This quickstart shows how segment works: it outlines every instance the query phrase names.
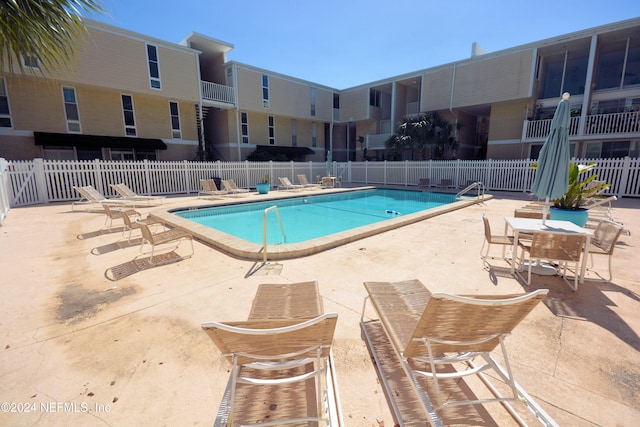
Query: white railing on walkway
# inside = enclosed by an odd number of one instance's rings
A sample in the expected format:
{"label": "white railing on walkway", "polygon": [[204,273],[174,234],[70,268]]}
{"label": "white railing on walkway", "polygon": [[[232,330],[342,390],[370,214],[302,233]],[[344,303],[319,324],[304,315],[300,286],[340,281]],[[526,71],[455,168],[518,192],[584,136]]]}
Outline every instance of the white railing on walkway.
{"label": "white railing on walkway", "polygon": [[233,87],[223,85],[211,82],[205,81],[201,81],[201,85],[202,95],[203,99],[213,101],[226,103],[231,104],[235,104],[234,94]]}
{"label": "white railing on walkway", "polygon": [[[570,123],[569,136],[575,136],[607,135],[619,134],[621,135],[633,133],[640,133],[640,112],[626,112],[622,113],[618,113],[591,115],[586,116],[584,130],[582,135],[580,133],[580,117],[572,117]],[[525,121],[523,127],[523,141],[544,140],[550,132],[551,119]]]}
{"label": "white railing on walkway", "polygon": [[[496,190],[530,192],[535,170],[531,168],[533,160],[468,160],[377,162],[334,162],[329,165],[324,162],[196,162],[181,161],[169,162],[141,161],[58,161],[38,159],[31,161],[6,161],[0,158],[0,222],[11,207],[51,202],[77,200],[79,196],[72,187],[77,186],[92,185],[108,198],[116,195],[108,184],[117,183],[126,183],[138,194],[154,195],[181,194],[196,194],[200,189],[199,180],[212,178],[233,179],[240,187],[253,188],[263,175],[269,175],[272,186],[277,185],[278,177],[287,177],[293,182],[297,182],[297,174],[305,174],[310,181],[326,175],[328,166],[332,176],[338,177],[341,182],[360,185],[416,186],[421,178],[428,178],[435,186],[444,179],[450,179],[457,188],[465,188],[470,181],[483,183],[487,191]],[[607,193],[619,197],[640,197],[640,159],[627,157],[619,159],[573,159],[574,163],[585,164],[594,161],[597,165],[593,173],[598,174],[598,179],[608,182],[611,186]]]}
{"label": "white railing on walkway", "polygon": [[[545,139],[548,135],[550,131],[552,119],[546,119],[544,120],[537,120],[531,121],[525,120],[524,126],[525,128],[525,134],[523,138],[525,140]],[[579,129],[580,117],[572,117],[570,120],[569,136],[574,136],[578,134]]]}
{"label": "white railing on walkway", "polygon": [[636,133],[640,132],[640,112],[627,112],[623,113],[591,115],[586,117],[585,128],[585,135],[600,135],[632,133]]}

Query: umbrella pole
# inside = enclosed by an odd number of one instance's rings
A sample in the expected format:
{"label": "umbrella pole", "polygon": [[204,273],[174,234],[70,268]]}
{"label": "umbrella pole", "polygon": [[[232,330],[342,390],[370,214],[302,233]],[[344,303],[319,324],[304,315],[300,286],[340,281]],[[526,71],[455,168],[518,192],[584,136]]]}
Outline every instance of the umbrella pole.
{"label": "umbrella pole", "polygon": [[545,225],[546,220],[548,213],[549,215],[550,205],[549,198],[548,195],[545,199],[545,202],[543,208],[542,225]]}

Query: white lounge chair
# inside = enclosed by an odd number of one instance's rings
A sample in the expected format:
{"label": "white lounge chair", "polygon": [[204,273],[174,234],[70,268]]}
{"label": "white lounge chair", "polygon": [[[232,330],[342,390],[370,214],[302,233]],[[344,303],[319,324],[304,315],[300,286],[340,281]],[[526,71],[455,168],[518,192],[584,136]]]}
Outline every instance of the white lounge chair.
{"label": "white lounge chair", "polygon": [[140,195],[136,194],[133,190],[123,183],[119,184],[110,184],[111,187],[125,200],[136,202],[146,202],[147,204],[156,203],[162,204],[166,196]]}
{"label": "white lounge chair", "polygon": [[297,177],[300,184],[301,185],[306,188],[321,188],[321,184],[311,183],[308,182],[306,175],[302,174],[298,174]]}
{"label": "white lounge chair", "polygon": [[194,252],[193,236],[188,232],[178,229],[172,229],[166,230],[156,233],[152,233],[149,227],[150,222],[137,220],[135,222],[141,230],[142,236],[142,241],[140,249],[142,253],[146,244],[151,245],[150,257],[149,262],[154,265],[153,259],[156,247],[158,246],[176,243],[175,249],[179,246],[180,242],[184,240],[189,240],[191,247],[191,252],[182,258],[188,258],[192,256]]}
{"label": "white lounge chair", "polygon": [[79,204],[94,206],[95,205],[103,206],[105,204],[124,206],[135,206],[135,202],[130,200],[107,198],[92,186],[88,185],[89,186],[73,186],[74,190],[78,192],[81,196],[80,200],[72,202],[72,210],[74,210],[75,206]]}
{"label": "white lounge chair", "polygon": [[241,188],[238,187],[233,179],[226,179],[228,180],[223,180],[221,181],[224,189],[227,193],[232,194],[241,194],[250,192],[250,190],[249,189]]}
{"label": "white lounge chair", "polygon": [[134,209],[127,209],[125,210],[121,207],[110,207],[108,203],[104,203],[102,206],[106,214],[105,225],[109,222],[108,227],[110,229],[113,225],[113,221],[119,219],[123,219],[124,216],[127,215],[131,217],[140,217],[142,214]]}
{"label": "white lounge chair", "polygon": [[290,190],[301,190],[304,188],[302,185],[292,184],[288,178],[289,177],[279,177],[279,180],[281,184],[279,188],[279,189]]}
{"label": "white lounge chair", "polygon": [[[526,402],[520,409],[530,411],[547,426],[557,425],[543,409],[516,383],[511,372],[504,340],[520,322],[549,292],[545,289],[525,294],[509,295],[487,295],[465,296],[442,293],[431,293],[418,279],[399,282],[364,282],[368,295],[365,299],[361,320],[361,324],[366,341],[376,360],[375,366],[378,370],[398,421],[411,421],[398,405],[398,399],[407,399],[410,392],[403,393],[389,387],[391,376],[398,376],[395,364],[401,364],[408,381],[403,382],[418,394],[432,426],[444,426],[440,413],[443,409],[450,406],[483,404],[493,402],[500,402],[513,411],[512,402]],[[463,378],[470,375],[478,375],[493,396],[482,396],[488,391],[476,384],[456,382],[447,385],[447,394],[443,390],[442,380]],[[482,371],[491,368],[508,387],[509,391],[502,395]],[[375,309],[379,319],[365,321],[365,313],[369,300]],[[490,353],[500,347],[506,369],[499,364]],[[430,379],[433,386],[426,390],[420,378]],[[477,365],[476,358],[481,359],[483,365]],[[456,399],[461,394],[458,389],[464,394],[464,398]],[[387,366],[396,361],[390,371]],[[415,411],[409,416],[416,417]]]}
{"label": "white lounge chair", "polygon": [[218,322],[204,322],[201,326],[232,366],[228,383],[214,426],[248,425],[257,426],[270,426],[290,424],[342,426],[333,364],[332,346],[337,317],[337,313],[327,313],[308,320],[292,319],[264,319],[222,323]]}
{"label": "white lounge chair", "polygon": [[198,194],[198,197],[213,197],[217,196],[226,195],[227,191],[219,189],[213,179],[200,179],[201,189]]}

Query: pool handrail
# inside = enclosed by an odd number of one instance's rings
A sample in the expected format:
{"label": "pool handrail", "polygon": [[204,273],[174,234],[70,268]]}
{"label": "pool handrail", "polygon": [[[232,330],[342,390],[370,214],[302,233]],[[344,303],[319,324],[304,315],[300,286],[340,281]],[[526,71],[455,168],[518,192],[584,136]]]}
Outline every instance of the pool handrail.
{"label": "pool handrail", "polygon": [[460,200],[464,194],[465,194],[475,188],[477,189],[477,195],[476,197],[480,200],[484,200],[485,188],[484,184],[482,182],[476,181],[478,182],[472,182],[465,188],[458,193],[456,195],[456,200]]}
{"label": "pool handrail", "polygon": [[274,205],[265,209],[263,213],[263,264],[266,264],[268,262],[267,257],[267,230],[266,223],[267,215],[270,210],[275,210],[276,214],[279,224],[285,243],[286,243],[286,236],[281,219],[278,207]]}

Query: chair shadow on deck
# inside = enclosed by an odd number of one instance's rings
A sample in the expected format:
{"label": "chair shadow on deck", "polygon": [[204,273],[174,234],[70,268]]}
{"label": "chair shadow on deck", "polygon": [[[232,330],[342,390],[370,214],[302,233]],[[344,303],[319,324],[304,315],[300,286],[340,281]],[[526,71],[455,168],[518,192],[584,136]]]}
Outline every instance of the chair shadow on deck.
{"label": "chair shadow on deck", "polygon": [[75,237],[79,240],[85,240],[101,236],[114,234],[121,233],[126,230],[124,226],[115,226],[109,227],[102,228],[98,230],[79,234]]}
{"label": "chair shadow on deck", "polygon": [[603,282],[598,280],[590,281],[588,277],[576,293],[568,288],[559,276],[540,276],[528,290],[533,291],[539,288],[549,289],[548,297],[542,303],[557,317],[562,317],[590,322],[606,330],[621,341],[626,343],[637,351],[640,351],[640,337],[634,329],[626,322],[620,316],[614,309],[619,306],[606,295],[614,292],[632,299],[637,303],[640,302],[640,295],[631,290],[611,282]]}
{"label": "chair shadow on deck", "polygon": [[92,248],[90,252],[94,255],[101,255],[112,252],[132,247],[139,247],[142,241],[142,238],[137,238],[129,241],[125,240],[120,240],[104,245]]}
{"label": "chair shadow on deck", "polygon": [[174,251],[161,254],[157,254],[153,256],[154,260],[151,264],[151,257],[148,256],[143,258],[137,257],[132,260],[106,269],[104,275],[109,281],[117,281],[130,276],[141,271],[182,261],[185,258],[181,256]]}

